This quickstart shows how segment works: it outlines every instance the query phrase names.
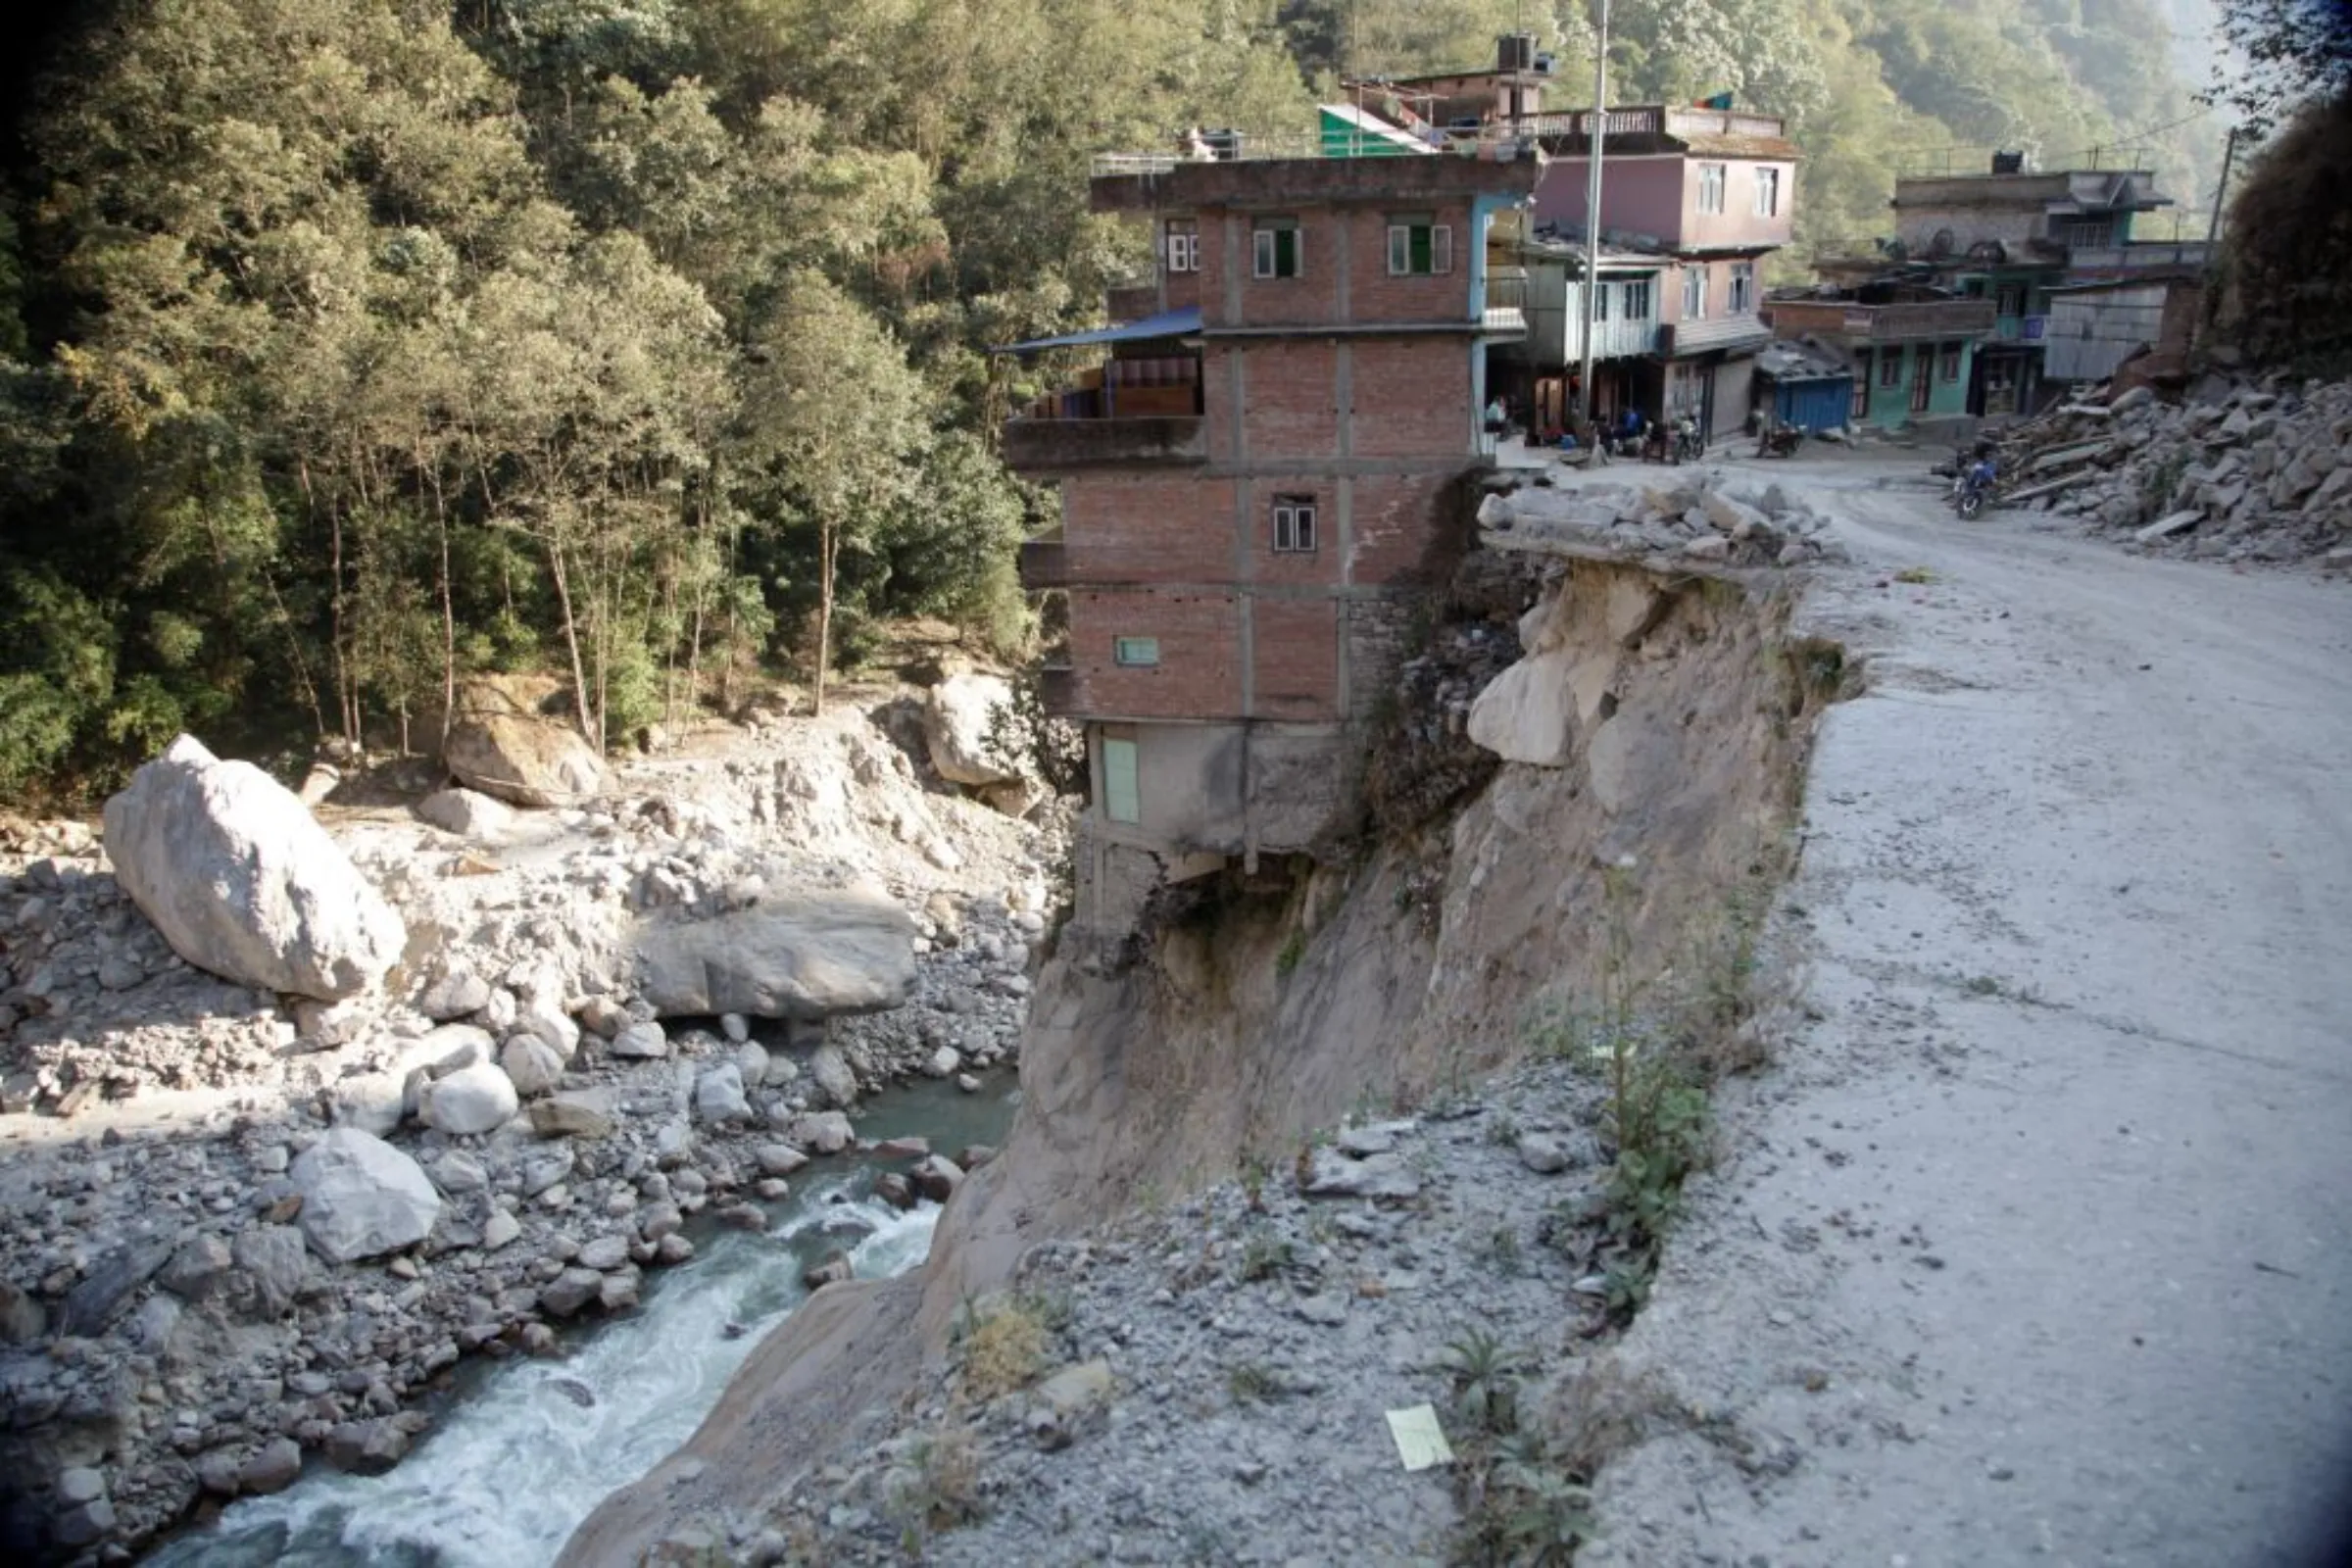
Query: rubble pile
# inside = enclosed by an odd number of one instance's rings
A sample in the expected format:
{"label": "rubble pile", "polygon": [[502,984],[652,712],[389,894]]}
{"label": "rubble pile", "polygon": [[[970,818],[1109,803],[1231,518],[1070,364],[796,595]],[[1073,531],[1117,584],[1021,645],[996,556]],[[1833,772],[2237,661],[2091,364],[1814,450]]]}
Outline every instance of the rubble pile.
{"label": "rubble pile", "polygon": [[1826,520],[1779,485],[1703,468],[1674,471],[1671,477],[1631,483],[1581,477],[1565,481],[1545,472],[1533,487],[1492,492],[1480,505],[1481,543],[1491,550],[1637,563],[1657,571],[1793,567],[1836,557],[1825,536]]}
{"label": "rubble pile", "polygon": [[2301,383],[2278,377],[2234,383],[2210,375],[2180,405],[2166,404],[2146,387],[2132,388],[2106,404],[2071,404],[2008,428],[1996,437],[2004,505],[2084,518],[2100,531],[2127,534],[2132,545],[2189,557],[2239,562],[2320,562],[2352,567],[2352,382]]}

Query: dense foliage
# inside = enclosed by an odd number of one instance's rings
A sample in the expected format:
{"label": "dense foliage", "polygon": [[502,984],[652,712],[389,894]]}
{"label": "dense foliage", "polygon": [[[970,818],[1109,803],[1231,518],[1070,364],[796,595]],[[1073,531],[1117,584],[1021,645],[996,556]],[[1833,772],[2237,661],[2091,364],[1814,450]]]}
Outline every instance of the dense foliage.
{"label": "dense foliage", "polygon": [[[783,657],[805,676],[860,649],[877,614],[941,613],[1012,647],[1025,632],[1009,557],[1035,503],[995,462],[989,431],[1026,385],[985,346],[1079,322],[1138,260],[1135,238],[1086,211],[1086,158],[1103,147],[1161,145],[1181,125],[1298,126],[1340,73],[1476,65],[1516,25],[1562,54],[1561,101],[1582,102],[1593,36],[1580,6],[1466,0],[86,0],[25,112],[11,213],[0,213],[0,788],[109,777],[185,725],[246,747],[302,733],[383,740],[443,710],[450,681],[469,669],[542,666],[565,677],[584,731],[608,742],[728,687],[759,660]],[[1687,0],[1619,10],[1614,97],[1718,92],[1789,114],[1809,153],[1799,210],[1809,243],[1839,249],[1878,233],[1901,150],[1960,142],[2081,148],[2180,111],[2152,0]]]}

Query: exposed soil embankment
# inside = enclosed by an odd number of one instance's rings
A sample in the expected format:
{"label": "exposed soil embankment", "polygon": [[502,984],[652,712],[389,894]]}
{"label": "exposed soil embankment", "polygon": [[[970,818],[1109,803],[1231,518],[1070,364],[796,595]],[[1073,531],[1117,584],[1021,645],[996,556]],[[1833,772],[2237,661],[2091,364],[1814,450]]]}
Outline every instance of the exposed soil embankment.
{"label": "exposed soil embankment", "polygon": [[[858,1453],[889,1428],[883,1408],[908,1393],[967,1300],[1004,1283],[1023,1250],[1230,1173],[1246,1158],[1286,1163],[1304,1134],[1353,1113],[1410,1109],[1519,1055],[1547,1014],[1594,1000],[1611,930],[1620,968],[1647,977],[1687,961],[1776,867],[1810,713],[1836,676],[1836,656],[1786,642],[1784,602],[1733,576],[1666,575],[1635,565],[1538,559],[1518,571],[1518,602],[1490,582],[1465,613],[1518,639],[1524,657],[1482,697],[1443,677],[1407,683],[1425,703],[1398,713],[1372,763],[1377,798],[1437,809],[1425,822],[1400,806],[1352,862],[1302,867],[1287,881],[1231,878],[1199,888],[1151,934],[1143,961],[1109,975],[1052,961],[1042,975],[1022,1051],[1024,1102],[1005,1155],[969,1179],[944,1218],[926,1270],[888,1286],[829,1288],[764,1345],[686,1449],[600,1509],[570,1542],[565,1563],[629,1563],[665,1539],[745,1539],[788,1521],[789,1499],[817,1467]],[[1382,769],[1429,769],[1476,792],[1453,805]],[[1471,738],[1507,758],[1481,786],[1454,756]]]}

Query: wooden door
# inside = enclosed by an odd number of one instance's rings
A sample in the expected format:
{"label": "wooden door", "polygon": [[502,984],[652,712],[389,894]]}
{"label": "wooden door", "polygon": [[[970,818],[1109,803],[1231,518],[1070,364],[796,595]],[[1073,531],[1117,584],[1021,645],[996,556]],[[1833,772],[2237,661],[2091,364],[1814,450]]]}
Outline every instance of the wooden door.
{"label": "wooden door", "polygon": [[1910,413],[1915,416],[1926,413],[1930,405],[1935,366],[1936,357],[1933,345],[1914,345],[1911,351],[1913,359],[1909,406]]}

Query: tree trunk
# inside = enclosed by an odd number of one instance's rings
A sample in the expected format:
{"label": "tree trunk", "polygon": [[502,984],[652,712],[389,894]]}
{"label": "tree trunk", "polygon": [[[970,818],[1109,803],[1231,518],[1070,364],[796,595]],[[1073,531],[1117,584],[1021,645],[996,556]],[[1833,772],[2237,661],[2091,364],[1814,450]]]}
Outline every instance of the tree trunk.
{"label": "tree trunk", "polygon": [[813,675],[813,714],[822,717],[826,677],[830,660],[830,625],[833,607],[836,528],[829,520],[820,523],[820,599],[818,611],[816,661]]}
{"label": "tree trunk", "polygon": [[558,593],[564,631],[571,667],[578,723],[582,736],[601,758],[604,750],[601,728],[590,728],[594,719],[589,701],[587,681],[581,656],[578,634],[562,549],[557,542],[550,540],[548,546],[552,579]]}
{"label": "tree trunk", "polygon": [[451,578],[450,536],[445,496],[438,466],[426,470],[433,490],[440,555],[439,581],[444,636],[443,705],[436,756],[445,751],[455,712],[455,630],[453,587]]}

